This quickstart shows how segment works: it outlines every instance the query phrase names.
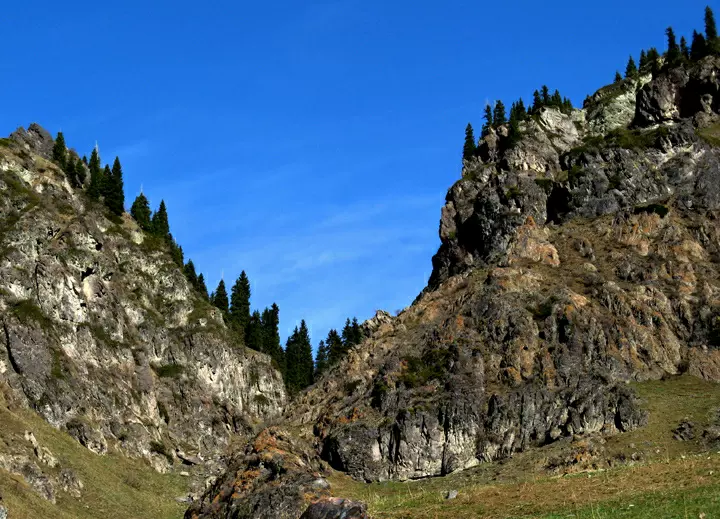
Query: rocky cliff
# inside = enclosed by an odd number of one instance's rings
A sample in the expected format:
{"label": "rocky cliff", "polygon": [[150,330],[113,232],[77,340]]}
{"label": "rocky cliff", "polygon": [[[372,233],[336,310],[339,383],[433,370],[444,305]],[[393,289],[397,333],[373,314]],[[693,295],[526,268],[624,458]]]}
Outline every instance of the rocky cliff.
{"label": "rocky cliff", "polygon": [[[292,405],[283,422],[298,441],[285,441],[284,455],[266,446],[267,459],[286,455],[306,460],[306,478],[273,478],[264,472],[248,470],[258,452],[252,449],[235,457],[230,470],[185,517],[297,517],[301,510],[299,496],[312,495],[312,486],[326,465],[367,481],[443,475],[573,435],[593,433],[614,434],[643,426],[646,415],[625,383],[687,372],[709,380],[720,381],[720,142],[720,60],[711,57],[696,63],[607,87],[590,97],[583,109],[566,114],[549,107],[520,124],[521,139],[510,139],[507,126],[490,132],[481,143],[477,158],[465,163],[462,178],[449,191],[440,224],[441,244],[428,287],[410,308],[394,318],[385,315],[372,322],[373,334]],[[296,504],[268,516],[246,506],[260,494],[247,488],[266,488],[268,478],[285,490],[276,500]]]}
{"label": "rocky cliff", "polygon": [[285,401],[284,383],[267,356],[246,349],[227,332],[221,314],[193,290],[171,258],[164,242],[142,232],[128,215],[113,218],[99,204],[91,202],[82,191],[72,188],[62,171],[49,160],[53,140],[43,129],[34,124],[27,130],[20,129],[0,144],[0,383],[13,399],[33,409],[55,427],[66,431],[95,453],[117,452],[148,459],[160,472],[181,464],[211,463],[223,453],[232,435],[249,433],[257,423],[280,414]]}

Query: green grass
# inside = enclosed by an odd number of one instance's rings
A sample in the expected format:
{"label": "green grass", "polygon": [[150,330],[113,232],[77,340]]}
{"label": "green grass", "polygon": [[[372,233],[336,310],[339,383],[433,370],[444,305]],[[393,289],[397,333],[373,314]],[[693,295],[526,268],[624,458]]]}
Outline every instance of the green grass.
{"label": "green grass", "polygon": [[[334,495],[361,500],[368,504],[371,515],[379,519],[388,518],[531,518],[557,519],[570,517],[594,519],[624,517],[637,519],[675,517],[720,517],[720,452],[707,452],[701,441],[681,442],[673,439],[673,430],[683,418],[693,420],[699,431],[710,423],[711,411],[720,407],[720,385],[684,376],[669,380],[632,384],[649,415],[648,425],[639,430],[606,438],[604,455],[597,460],[598,468],[584,467],[574,472],[571,466],[563,473],[548,472],[547,461],[559,453],[564,443],[557,443],[516,455],[507,462],[486,464],[446,477],[407,482],[361,483],[337,473],[330,478]],[[624,453],[628,458],[633,453],[639,454],[640,461],[609,466],[606,461]],[[459,496],[453,500],[445,500],[448,490],[459,490]]]}
{"label": "green grass", "polygon": [[709,144],[713,146],[717,146],[720,147],[720,123],[715,124],[708,127],[696,130],[697,135]]}
{"label": "green grass", "polygon": [[[23,431],[32,431],[41,445],[48,448],[60,462],[60,467],[72,469],[84,485],[81,499],[76,499],[58,489],[56,506],[45,500],[33,491],[22,479],[0,469],[0,493],[12,519],[37,519],[42,518],[71,519],[178,519],[182,517],[186,506],[175,502],[174,498],[187,494],[187,479],[177,475],[156,473],[145,461],[132,460],[118,454],[99,456],[86,449],[68,435],[53,428],[33,412],[24,410],[12,411],[7,409],[0,391],[0,444],[24,445]],[[57,470],[44,467],[47,473],[55,474]]]}

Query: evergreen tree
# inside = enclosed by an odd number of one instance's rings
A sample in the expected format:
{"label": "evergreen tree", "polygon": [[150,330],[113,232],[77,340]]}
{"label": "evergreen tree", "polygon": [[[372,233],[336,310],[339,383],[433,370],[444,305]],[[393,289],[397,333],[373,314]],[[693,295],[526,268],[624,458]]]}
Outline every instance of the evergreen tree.
{"label": "evergreen tree", "polygon": [[520,98],[517,103],[516,114],[518,121],[522,121],[526,119],[527,117],[527,111],[526,107],[522,98]]}
{"label": "evergreen tree", "polygon": [[67,156],[67,152],[65,140],[62,132],[58,132],[52,151],[52,157],[55,162],[64,170],[66,165]]}
{"label": "evergreen tree", "polygon": [[304,319],[301,323],[300,328],[296,327],[287,341],[285,351],[285,356],[287,365],[286,376],[286,385],[291,394],[295,394],[312,384],[313,379],[314,365],[312,357],[312,350],[308,330]]}
{"label": "evergreen tree", "polygon": [[715,45],[718,38],[718,34],[714,14],[711,8],[708,5],[705,9],[705,38],[708,45],[711,49],[715,50]]}
{"label": "evergreen tree", "polygon": [[346,350],[341,337],[335,329],[331,329],[328,333],[325,343],[328,350],[328,365],[331,366],[336,364],[344,357]]}
{"label": "evergreen tree", "polygon": [[227,316],[229,309],[229,304],[228,297],[224,281],[222,278],[219,283],[217,288],[214,293],[214,297],[212,301],[213,305],[220,309],[225,317]]}
{"label": "evergreen tree", "polygon": [[494,127],[496,128],[506,123],[507,122],[506,109],[502,101],[498,100],[495,105],[494,109],[493,114]]}
{"label": "evergreen tree", "polygon": [[88,195],[92,198],[97,200],[100,197],[103,183],[103,173],[102,173],[100,157],[97,148],[95,148],[92,153],[89,163],[90,183],[88,190]]}
{"label": "evergreen tree", "polygon": [[231,289],[230,306],[230,312],[229,319],[233,327],[241,334],[245,334],[251,317],[250,308],[250,302],[251,292],[249,280],[245,272],[243,270]]}
{"label": "evergreen tree", "polygon": [[80,188],[84,185],[86,177],[85,167],[86,158],[85,161],[78,160],[75,164],[75,173],[74,177],[77,183],[77,187]]}
{"label": "evergreen tree", "polygon": [[493,113],[492,108],[488,103],[485,107],[484,116],[485,123],[483,124],[482,131],[482,136],[485,137],[490,133],[490,129],[494,127]]}
{"label": "evergreen tree", "polygon": [[170,255],[174,263],[182,270],[184,266],[184,256],[182,248],[170,234],[168,242],[170,250]]}
{"label": "evergreen tree", "polygon": [[201,295],[205,300],[209,300],[208,292],[204,276],[201,272],[198,276],[197,281],[197,288]]}
{"label": "evergreen tree", "polygon": [[550,104],[550,106],[560,108],[562,104],[562,98],[560,92],[556,89],[551,97]]}
{"label": "evergreen tree", "polygon": [[123,214],[124,210],[124,186],[122,168],[118,157],[116,157],[112,169],[106,177],[106,185],[105,204],[112,213],[119,216]]}
{"label": "evergreen tree", "polygon": [[543,85],[541,89],[541,106],[546,106],[549,104],[550,98],[549,89],[547,85]]}
{"label": "evergreen tree", "polygon": [[130,213],[138,225],[143,231],[150,232],[153,230],[152,217],[148,200],[143,193],[137,196],[131,207]]}
{"label": "evergreen tree", "polygon": [[682,59],[682,55],[681,50],[677,43],[676,38],[674,31],[672,27],[668,27],[666,30],[666,33],[668,41],[667,62],[669,66],[674,66],[678,64]]}
{"label": "evergreen tree", "polygon": [[619,71],[616,71],[615,77],[614,79],[614,83],[621,83],[623,79],[622,76]]}
{"label": "evergreen tree", "polygon": [[86,155],[85,154],[82,158],[82,161],[86,167],[88,164],[88,159]]}
{"label": "evergreen tree", "polygon": [[680,49],[682,57],[684,60],[689,61],[690,59],[690,50],[688,46],[686,38],[683,36],[680,40]]}
{"label": "evergreen tree", "polygon": [[707,48],[706,41],[703,35],[698,33],[697,31],[693,31],[693,38],[692,40],[690,53],[692,61],[697,61],[703,58],[707,55]]}
{"label": "evergreen tree", "polygon": [[570,99],[566,97],[566,98],[563,99],[563,106],[562,111],[567,114],[570,114],[573,110],[574,109],[572,103]]}
{"label": "evergreen tree", "polygon": [[198,278],[194,264],[192,260],[189,260],[185,265],[183,271],[186,278],[192,287],[197,288],[198,282]]}
{"label": "evergreen tree", "polygon": [[361,343],[365,338],[357,318],[355,316],[352,321],[351,326],[352,339],[353,345],[357,345]]}
{"label": "evergreen tree", "polygon": [[285,376],[286,372],[286,366],[285,353],[282,347],[279,331],[279,307],[274,303],[271,307],[264,310],[261,318],[261,322],[263,331],[263,349],[262,351],[270,355],[282,375]]}
{"label": "evergreen tree", "polygon": [[655,48],[653,47],[648,50],[647,54],[648,66],[648,71],[654,75],[658,73],[660,69],[660,52]]}
{"label": "evergreen tree", "polygon": [[626,67],[625,78],[632,79],[637,78],[638,74],[638,69],[634,60],[634,59],[631,55],[628,62]]}
{"label": "evergreen tree", "polygon": [[164,238],[168,239],[170,234],[168,215],[164,200],[162,200],[158,209],[153,215],[151,222],[153,233]]}
{"label": "evergreen tree", "polygon": [[74,157],[70,154],[65,161],[64,171],[69,182],[71,186],[75,188],[79,187],[76,174],[76,165]]}
{"label": "evergreen tree", "polygon": [[111,171],[110,166],[106,164],[101,177],[101,181],[99,189],[101,197],[103,197],[104,201],[107,200],[111,183]]}
{"label": "evergreen tree", "polygon": [[647,73],[649,70],[649,64],[645,50],[643,49],[641,52],[639,60],[639,72],[642,74]]}
{"label": "evergreen tree", "polygon": [[314,381],[314,364],[311,341],[308,328],[305,321],[303,319],[299,328],[298,339],[298,347],[300,371],[300,380],[302,389],[309,387]]}
{"label": "evergreen tree", "polygon": [[315,380],[319,379],[326,370],[327,370],[329,362],[329,349],[326,344],[324,340],[321,340],[318,346],[315,362],[315,371],[314,378]]}
{"label": "evergreen tree", "polygon": [[475,155],[476,147],[474,135],[472,126],[469,122],[465,131],[465,141],[463,149],[463,161],[469,160]]}
{"label": "evergreen tree", "polygon": [[250,318],[246,332],[245,341],[246,346],[257,351],[266,352],[264,337],[264,328],[260,313],[256,309],[253,313]]}
{"label": "evergreen tree", "polygon": [[533,94],[533,104],[531,108],[531,114],[535,114],[539,111],[543,104],[541,96],[539,91],[535,90]]}

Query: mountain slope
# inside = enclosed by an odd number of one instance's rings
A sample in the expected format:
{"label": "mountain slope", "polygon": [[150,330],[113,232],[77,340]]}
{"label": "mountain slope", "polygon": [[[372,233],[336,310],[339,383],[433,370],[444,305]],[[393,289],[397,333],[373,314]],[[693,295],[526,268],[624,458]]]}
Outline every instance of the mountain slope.
{"label": "mountain slope", "polygon": [[[647,424],[647,413],[627,384],[686,373],[712,381],[720,381],[720,346],[718,330],[720,311],[720,150],[716,147],[720,121],[720,59],[709,57],[662,73],[604,88],[591,98],[583,110],[566,114],[549,107],[520,124],[520,139],[511,139],[508,125],[490,131],[480,144],[478,156],[465,163],[462,180],[450,189],[441,219],[442,246],[433,260],[434,271],[427,290],[401,315],[378,322],[372,335],[291,406],[285,416],[284,427],[264,433],[283,440],[283,448],[253,448],[234,457],[226,474],[185,517],[297,517],[306,501],[320,497],[311,484],[324,468],[316,459],[359,480],[378,481],[439,476],[579,435],[605,435],[637,429]],[[316,460],[305,469],[277,473],[269,479],[287,495],[288,512],[270,512],[246,507],[267,483],[268,471],[250,471],[244,455],[267,455],[277,464],[286,459]]]}

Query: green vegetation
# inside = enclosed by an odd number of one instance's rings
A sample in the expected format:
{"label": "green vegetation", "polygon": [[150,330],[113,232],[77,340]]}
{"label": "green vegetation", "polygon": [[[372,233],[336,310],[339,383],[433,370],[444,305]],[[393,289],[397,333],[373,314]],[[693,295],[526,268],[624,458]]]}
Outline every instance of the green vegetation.
{"label": "green vegetation", "polygon": [[299,328],[296,326],[293,332],[286,342],[285,352],[286,366],[286,375],[285,380],[287,388],[291,394],[295,394],[311,385],[314,379],[314,365],[312,353],[312,347],[308,329],[304,320],[302,320]]}
{"label": "green vegetation", "polygon": [[246,331],[249,325],[251,314],[251,307],[250,303],[251,289],[249,280],[245,271],[243,270],[233,286],[231,290],[229,315],[228,316],[231,327],[244,337]]}
{"label": "green vegetation", "polygon": [[31,321],[35,322],[44,328],[49,328],[52,323],[45,315],[38,305],[32,299],[26,299],[17,302],[11,305],[10,308],[11,313],[15,315],[20,322],[24,322]]}
{"label": "green vegetation", "polygon": [[229,311],[229,304],[228,295],[226,289],[225,284],[223,279],[221,279],[216,289],[213,293],[212,300],[212,304],[222,311],[224,317],[227,319],[227,315]]}
{"label": "green vegetation", "polygon": [[124,214],[124,186],[122,168],[118,157],[116,157],[112,168],[106,176],[105,180],[104,201],[109,210],[114,214],[118,216]]}
{"label": "green vegetation", "polygon": [[434,348],[423,353],[422,357],[407,357],[403,359],[405,363],[405,368],[398,379],[407,387],[414,388],[425,385],[432,380],[441,380],[447,372],[452,355],[449,350],[441,348]]}
{"label": "green vegetation", "polygon": [[465,141],[463,149],[463,161],[470,160],[474,156],[476,151],[476,147],[473,128],[469,122],[465,131]]}
{"label": "green vegetation", "polygon": [[58,132],[52,151],[52,158],[63,170],[66,165],[67,156],[67,152],[65,140],[62,132]]}
{"label": "green vegetation", "polygon": [[720,147],[720,123],[716,123],[706,128],[701,128],[696,130],[697,135],[710,145]]}
{"label": "green vegetation", "polygon": [[[405,482],[360,483],[338,473],[330,478],[334,495],[367,502],[371,516],[380,519],[481,517],[490,519],[521,518],[538,518],[555,519],[571,517],[593,519],[621,517],[636,519],[653,519],[661,517],[714,517],[720,514],[720,453],[706,451],[701,440],[683,442],[673,439],[673,431],[682,419],[690,419],[700,428],[709,425],[712,410],[720,407],[720,384],[706,382],[687,375],[666,380],[632,384],[649,413],[649,425],[636,431],[608,437],[604,447],[605,453],[597,460],[598,468],[568,466],[563,476],[547,472],[548,461],[568,447],[568,442],[558,442],[519,454],[503,463],[484,463],[477,467],[444,477]],[[641,461],[615,462],[611,467],[605,460],[620,460],[631,452],[639,452]],[[451,500],[444,499],[449,490],[459,490],[458,498]],[[384,390],[380,387],[372,392],[380,399]]]}
{"label": "green vegetation", "polygon": [[151,232],[152,228],[152,224],[151,220],[152,216],[148,200],[144,194],[140,193],[136,198],[131,207],[130,213],[140,228],[146,232]]}

